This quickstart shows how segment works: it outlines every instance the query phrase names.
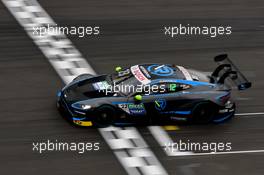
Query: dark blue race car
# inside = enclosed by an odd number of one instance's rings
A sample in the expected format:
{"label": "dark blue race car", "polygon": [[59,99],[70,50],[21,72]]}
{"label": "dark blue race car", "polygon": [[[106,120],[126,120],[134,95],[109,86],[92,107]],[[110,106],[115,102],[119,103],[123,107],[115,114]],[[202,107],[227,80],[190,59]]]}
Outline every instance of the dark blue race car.
{"label": "dark blue race car", "polygon": [[235,113],[235,104],[232,100],[231,95],[231,86],[235,84],[238,90],[244,90],[252,86],[251,84],[225,54],[214,57],[216,62],[218,63],[218,67],[210,74],[191,69],[187,69],[181,66],[165,64],[142,64],[131,66],[130,68],[124,69],[117,67],[115,73],[107,75],[97,75],[83,74],[77,77],[60,91],[57,98],[57,106],[60,111],[68,120],[77,125],[84,126],[94,126],[103,127],[111,125],[152,124],[160,124],[176,121],[183,121],[201,124],[208,123],[217,123],[225,121],[233,117]]}

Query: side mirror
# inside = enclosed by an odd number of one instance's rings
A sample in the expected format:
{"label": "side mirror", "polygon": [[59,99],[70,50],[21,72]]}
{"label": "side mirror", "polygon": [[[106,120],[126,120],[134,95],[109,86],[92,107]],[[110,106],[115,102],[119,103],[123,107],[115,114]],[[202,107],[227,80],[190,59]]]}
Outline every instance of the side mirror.
{"label": "side mirror", "polygon": [[116,73],[117,72],[119,72],[123,69],[119,66],[115,68]]}
{"label": "side mirror", "polygon": [[228,55],[226,54],[223,54],[215,56],[215,59],[214,57],[215,62],[220,62],[226,59],[227,57],[228,59]]}
{"label": "side mirror", "polygon": [[142,96],[140,95],[136,95],[135,97],[134,95],[134,100],[138,102],[141,101],[142,101]]}

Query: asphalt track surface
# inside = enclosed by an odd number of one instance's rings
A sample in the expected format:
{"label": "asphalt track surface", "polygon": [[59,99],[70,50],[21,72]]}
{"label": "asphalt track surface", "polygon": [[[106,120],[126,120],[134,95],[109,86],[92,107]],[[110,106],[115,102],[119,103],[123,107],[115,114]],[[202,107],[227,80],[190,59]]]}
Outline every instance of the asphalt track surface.
{"label": "asphalt track surface", "polygon": [[[116,65],[124,66],[146,62],[156,62],[173,63],[207,71],[211,71],[216,67],[211,58],[220,53],[228,53],[232,59],[253,83],[253,89],[240,93],[234,92],[237,97],[238,113],[264,112],[263,97],[264,83],[263,79],[264,37],[264,2],[260,0],[221,1],[213,2],[208,0],[204,1],[137,1],[95,1],[87,0],[63,1],[41,0],[39,2],[58,24],[64,26],[79,26],[100,25],[102,33],[99,37],[89,37],[79,38],[75,36],[68,36],[71,40],[98,73],[111,73]],[[62,87],[63,83],[40,51],[5,7],[0,2],[0,88],[0,111],[1,115],[0,136],[0,174],[126,174],[96,129],[84,129],[72,127],[59,115],[55,107],[55,96],[58,89]],[[169,174],[186,174],[190,175],[215,174],[230,174],[260,175],[264,173],[263,161],[264,153],[232,154],[221,155],[177,157],[168,157],[163,151],[146,128],[138,128]],[[168,132],[174,141],[181,139],[188,139],[193,141],[222,142],[232,142],[232,150],[253,150],[264,149],[264,115],[254,115],[250,116],[237,116],[232,121],[219,125],[195,126],[179,126],[180,130]],[[213,38],[202,36],[183,36],[172,39],[164,35],[163,27],[167,25],[176,25],[180,23],[198,25],[230,25],[233,29],[232,35]],[[96,152],[88,152],[81,154],[74,152],[52,152],[41,154],[32,151],[32,142],[44,141],[48,139],[70,142],[100,142],[100,150]]]}

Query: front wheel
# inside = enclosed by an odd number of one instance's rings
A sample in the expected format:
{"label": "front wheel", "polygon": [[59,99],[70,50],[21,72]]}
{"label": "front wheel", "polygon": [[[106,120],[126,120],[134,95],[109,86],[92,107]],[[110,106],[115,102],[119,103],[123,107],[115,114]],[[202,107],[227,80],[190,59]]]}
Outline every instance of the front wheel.
{"label": "front wheel", "polygon": [[205,124],[210,123],[213,119],[216,113],[216,109],[215,105],[214,105],[210,102],[201,102],[197,104],[196,105],[192,111],[192,119],[194,123],[199,124]]}
{"label": "front wheel", "polygon": [[96,125],[97,126],[102,127],[106,127],[112,125],[114,121],[115,115],[116,115],[115,112],[114,108],[110,106],[105,106],[107,105],[103,106],[102,106],[97,109],[96,109],[94,118],[94,122]]}

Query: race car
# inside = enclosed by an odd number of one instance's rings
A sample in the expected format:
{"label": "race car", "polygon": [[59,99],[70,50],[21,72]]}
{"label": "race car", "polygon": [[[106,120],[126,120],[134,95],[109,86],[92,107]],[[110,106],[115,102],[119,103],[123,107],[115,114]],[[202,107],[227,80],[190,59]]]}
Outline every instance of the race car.
{"label": "race car", "polygon": [[143,124],[152,125],[161,125],[164,123],[177,121],[190,122],[200,124],[223,122],[233,117],[235,113],[235,104],[231,96],[231,92],[234,86],[239,90],[244,90],[250,88],[251,84],[232,62],[226,53],[215,57],[215,61],[219,66],[210,74],[176,65],[168,64],[138,64],[125,69],[117,66],[114,73],[106,75],[96,75],[84,74],[80,75],[58,92],[57,97],[57,106],[59,110],[68,120],[76,125],[83,126],[88,126],[105,127],[111,125],[119,126]]}

